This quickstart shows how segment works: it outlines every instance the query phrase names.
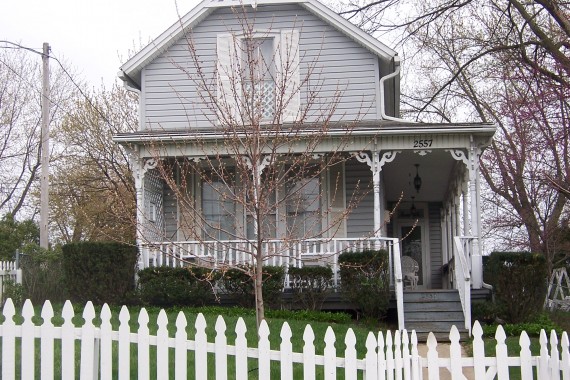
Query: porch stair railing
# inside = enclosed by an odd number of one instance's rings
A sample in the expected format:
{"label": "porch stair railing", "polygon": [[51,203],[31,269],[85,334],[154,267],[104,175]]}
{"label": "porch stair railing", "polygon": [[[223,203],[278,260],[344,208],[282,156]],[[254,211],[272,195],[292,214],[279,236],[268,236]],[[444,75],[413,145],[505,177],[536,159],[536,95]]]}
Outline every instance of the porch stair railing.
{"label": "porch stair railing", "polygon": [[[263,242],[264,264],[277,266],[290,267],[301,267],[307,265],[329,265],[333,271],[333,282],[336,288],[339,284],[338,257],[340,253],[351,251],[359,251],[371,249],[386,249],[389,255],[390,283],[395,292],[398,312],[399,329],[404,330],[403,291],[403,283],[401,266],[399,242],[397,238],[331,238],[329,239],[311,239],[295,241],[287,240],[270,240]],[[141,245],[141,254],[139,260],[139,269],[154,266],[164,266],[179,267],[191,264],[221,269],[240,264],[253,264],[253,257],[250,253],[256,250],[255,243],[247,240],[229,240],[227,241],[182,241],[146,243]],[[289,279],[286,275],[285,286],[289,287]]]}
{"label": "porch stair railing", "polygon": [[474,237],[466,237],[454,236],[455,254],[452,260],[453,262],[453,280],[455,284],[455,288],[459,291],[459,295],[465,320],[465,327],[468,331],[470,337],[471,335],[471,285],[470,268],[469,264],[471,261],[470,259]]}

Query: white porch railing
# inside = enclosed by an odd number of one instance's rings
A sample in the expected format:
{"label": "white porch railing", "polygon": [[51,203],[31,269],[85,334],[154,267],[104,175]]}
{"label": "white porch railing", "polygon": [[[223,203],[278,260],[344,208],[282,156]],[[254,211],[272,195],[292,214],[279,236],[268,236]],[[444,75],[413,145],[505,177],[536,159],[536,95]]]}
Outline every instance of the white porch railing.
{"label": "white porch railing", "polygon": [[[310,239],[300,241],[282,240],[270,240],[263,243],[262,248],[264,259],[264,265],[283,266],[286,272],[285,286],[289,288],[289,281],[286,270],[290,267],[300,267],[308,265],[329,265],[333,272],[333,283],[336,288],[339,284],[339,274],[338,257],[341,253],[351,251],[360,251],[372,249],[385,249],[389,252],[390,284],[395,290],[397,303],[399,328],[404,330],[403,301],[403,287],[399,244],[397,238],[370,238],[364,239],[352,238]],[[229,240],[227,241],[193,241],[159,242],[144,244],[140,247],[141,251],[139,262],[139,268],[143,269],[147,267],[158,266],[167,266],[176,267],[188,265],[197,265],[220,269],[241,264],[253,264],[253,253],[258,250],[255,242],[244,240]]]}
{"label": "white porch railing", "polygon": [[471,280],[469,263],[471,262],[470,258],[472,250],[473,237],[462,237],[454,236],[455,252],[453,260],[453,275],[454,287],[458,290],[465,321],[465,327],[471,336]]}

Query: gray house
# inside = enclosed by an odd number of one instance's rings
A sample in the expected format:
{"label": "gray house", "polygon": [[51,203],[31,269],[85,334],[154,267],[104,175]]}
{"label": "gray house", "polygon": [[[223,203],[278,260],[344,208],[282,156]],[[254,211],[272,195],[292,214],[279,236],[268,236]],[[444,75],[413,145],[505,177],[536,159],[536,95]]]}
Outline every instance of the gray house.
{"label": "gray house", "polygon": [[390,256],[391,272],[400,328],[447,330],[452,322],[470,331],[471,291],[484,287],[482,282],[479,157],[494,135],[495,126],[486,124],[419,124],[399,119],[399,83],[400,63],[397,53],[315,0],[265,0],[257,1],[205,0],[123,65],[119,75],[128,88],[140,94],[140,123],[138,132],[114,136],[132,155],[138,199],[138,242],[141,250],[140,267],[192,263],[219,268],[261,260],[266,264],[286,266],[330,265],[336,273],[340,252],[371,248],[386,248]]}

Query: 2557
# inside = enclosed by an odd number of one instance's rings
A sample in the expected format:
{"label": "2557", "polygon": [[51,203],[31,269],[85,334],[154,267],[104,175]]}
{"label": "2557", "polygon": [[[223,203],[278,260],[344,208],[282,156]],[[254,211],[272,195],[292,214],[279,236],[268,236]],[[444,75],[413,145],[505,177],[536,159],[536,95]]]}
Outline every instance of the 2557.
{"label": "2557", "polygon": [[414,143],[413,147],[416,148],[428,148],[432,146],[433,140],[431,139],[417,139],[419,140],[414,140]]}

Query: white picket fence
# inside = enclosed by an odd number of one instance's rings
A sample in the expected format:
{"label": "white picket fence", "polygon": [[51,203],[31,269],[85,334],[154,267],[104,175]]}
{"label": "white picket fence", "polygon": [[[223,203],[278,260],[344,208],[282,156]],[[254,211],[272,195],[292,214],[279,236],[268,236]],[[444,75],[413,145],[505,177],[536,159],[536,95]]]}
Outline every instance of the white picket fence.
{"label": "white picket fence", "polygon": [[[149,314],[143,308],[138,315],[138,332],[132,332],[129,323],[131,316],[127,308],[123,307],[118,317],[119,327],[117,331],[112,330],[110,309],[105,305],[100,312],[101,327],[94,327],[95,309],[91,303],[87,304],[82,315],[85,321],[82,327],[75,327],[71,320],[76,316],[71,303],[67,302],[62,311],[63,324],[59,328],[53,325],[54,312],[50,303],[46,301],[41,312],[43,323],[37,326],[33,323],[34,310],[31,302],[26,301],[22,310],[23,323],[16,325],[13,318],[17,312],[9,298],[3,309],[4,321],[0,326],[2,379],[34,379],[38,362],[41,379],[99,379],[191,379],[247,379],[253,370],[259,379],[279,378],[284,379],[334,379],[343,374],[345,379],[357,379],[360,372],[363,379],[440,379],[440,371],[446,373],[449,379],[509,379],[509,368],[514,369],[521,374],[522,379],[559,379],[570,380],[570,360],[568,334],[563,332],[560,346],[556,334],[552,332],[549,340],[543,330],[540,337],[540,355],[532,356],[529,348],[530,340],[525,332],[520,337],[520,355],[508,357],[504,330],[499,326],[496,335],[496,356],[486,356],[482,336],[481,326],[476,321],[473,330],[473,357],[462,357],[458,331],[454,326],[450,333],[449,357],[438,357],[438,344],[433,334],[428,337],[426,357],[420,356],[415,332],[409,334],[405,331],[369,333],[365,342],[366,352],[361,359],[357,357],[355,333],[349,328],[344,338],[346,348],[339,357],[335,346],[336,338],[331,326],[327,329],[324,339],[324,349],[322,355],[315,352],[315,335],[310,325],[306,326],[303,336],[304,346],[301,352],[294,352],[291,343],[292,331],[287,323],[283,324],[280,334],[281,342],[278,349],[270,349],[269,327],[264,321],[259,329],[257,347],[248,347],[245,322],[240,317],[235,328],[235,344],[229,346],[226,334],[226,322],[219,316],[215,324],[216,337],[208,337],[206,331],[207,324],[203,315],[199,314],[194,324],[196,331],[194,339],[189,341],[186,330],[188,322],[183,313],[179,313],[175,322],[176,332],[170,337],[167,327],[169,322],[164,310],[160,311],[156,322],[158,327],[156,335],[149,335]],[[236,364],[232,367],[227,367],[230,360]],[[279,362],[272,370],[271,362]],[[136,362],[130,359],[136,354]]]}

